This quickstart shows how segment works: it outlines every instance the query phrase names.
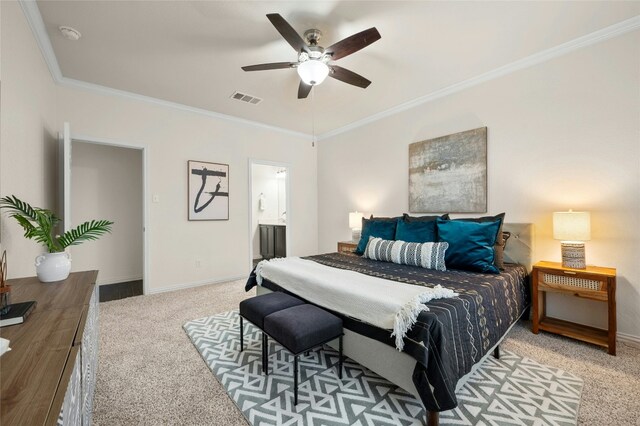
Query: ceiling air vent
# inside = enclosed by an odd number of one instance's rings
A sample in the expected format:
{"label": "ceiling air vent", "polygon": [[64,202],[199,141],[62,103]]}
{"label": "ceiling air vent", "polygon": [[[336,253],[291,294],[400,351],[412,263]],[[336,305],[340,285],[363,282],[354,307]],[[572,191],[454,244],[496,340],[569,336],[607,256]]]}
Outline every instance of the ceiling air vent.
{"label": "ceiling air vent", "polygon": [[231,96],[231,98],[237,100],[255,105],[260,103],[263,99],[239,92],[235,91]]}

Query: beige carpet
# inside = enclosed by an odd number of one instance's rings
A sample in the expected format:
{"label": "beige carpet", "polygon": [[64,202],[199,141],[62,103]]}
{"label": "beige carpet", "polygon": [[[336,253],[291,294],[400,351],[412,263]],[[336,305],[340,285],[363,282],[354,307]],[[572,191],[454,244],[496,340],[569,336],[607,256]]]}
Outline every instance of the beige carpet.
{"label": "beige carpet", "polygon": [[[188,425],[246,425],[245,420],[206,366],[182,329],[182,325],[189,320],[207,316],[237,308],[239,301],[252,295],[243,292],[244,281],[238,281],[149,296],[141,296],[100,304],[100,351],[94,411],[95,425],[175,424]],[[640,349],[618,343],[618,356],[612,357],[596,347],[548,334],[533,335],[529,328],[530,324],[522,322],[513,328],[503,347],[516,353],[528,356],[540,362],[564,369],[583,378],[585,383],[579,418],[580,424],[597,425],[640,425]]]}

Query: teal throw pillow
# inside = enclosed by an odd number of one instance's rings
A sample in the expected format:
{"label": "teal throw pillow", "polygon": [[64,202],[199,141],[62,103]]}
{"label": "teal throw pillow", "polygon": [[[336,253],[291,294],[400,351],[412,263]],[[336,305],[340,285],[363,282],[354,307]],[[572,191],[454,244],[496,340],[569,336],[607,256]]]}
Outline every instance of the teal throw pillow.
{"label": "teal throw pillow", "polygon": [[434,220],[429,221],[411,222],[407,222],[402,219],[398,219],[395,236],[395,240],[399,240],[407,242],[423,243],[428,242],[437,242],[437,227],[435,217]]}
{"label": "teal throw pillow", "polygon": [[355,251],[356,254],[363,254],[369,241],[369,237],[375,237],[387,240],[394,240],[396,231],[396,221],[385,220],[367,219],[362,218],[362,223],[361,238]]}
{"label": "teal throw pillow", "polygon": [[495,251],[494,246],[496,242],[497,234],[502,223],[501,219],[491,222],[469,222],[437,219],[438,240],[442,242],[448,242],[449,246],[445,254],[446,268],[458,269],[488,273],[500,273],[494,263]]}

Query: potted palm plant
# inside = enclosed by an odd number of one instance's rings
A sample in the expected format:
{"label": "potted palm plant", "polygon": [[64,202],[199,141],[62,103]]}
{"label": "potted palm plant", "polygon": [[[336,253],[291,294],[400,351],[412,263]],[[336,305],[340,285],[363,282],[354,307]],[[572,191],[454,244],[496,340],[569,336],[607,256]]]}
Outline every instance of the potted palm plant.
{"label": "potted palm plant", "polygon": [[55,235],[55,229],[60,220],[52,211],[32,206],[13,195],[0,198],[0,208],[8,211],[10,217],[15,218],[24,231],[24,237],[35,241],[45,246],[47,251],[36,258],[35,263],[37,276],[41,282],[52,282],[66,279],[70,273],[71,265],[71,260],[65,249],[71,246],[80,244],[84,242],[97,239],[102,235],[110,232],[113,222],[106,220],[93,220],[85,222],[61,235]]}

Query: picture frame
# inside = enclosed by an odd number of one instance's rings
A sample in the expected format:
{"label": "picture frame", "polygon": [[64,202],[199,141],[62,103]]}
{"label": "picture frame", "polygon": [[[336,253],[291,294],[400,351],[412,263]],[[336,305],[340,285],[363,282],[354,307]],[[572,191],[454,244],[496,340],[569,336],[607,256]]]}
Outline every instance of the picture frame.
{"label": "picture frame", "polygon": [[474,129],[410,144],[409,149],[409,212],[414,213],[482,213],[487,212],[487,127]]}
{"label": "picture frame", "polygon": [[188,191],[188,221],[212,221],[229,220],[229,164],[189,160],[187,169]]}

